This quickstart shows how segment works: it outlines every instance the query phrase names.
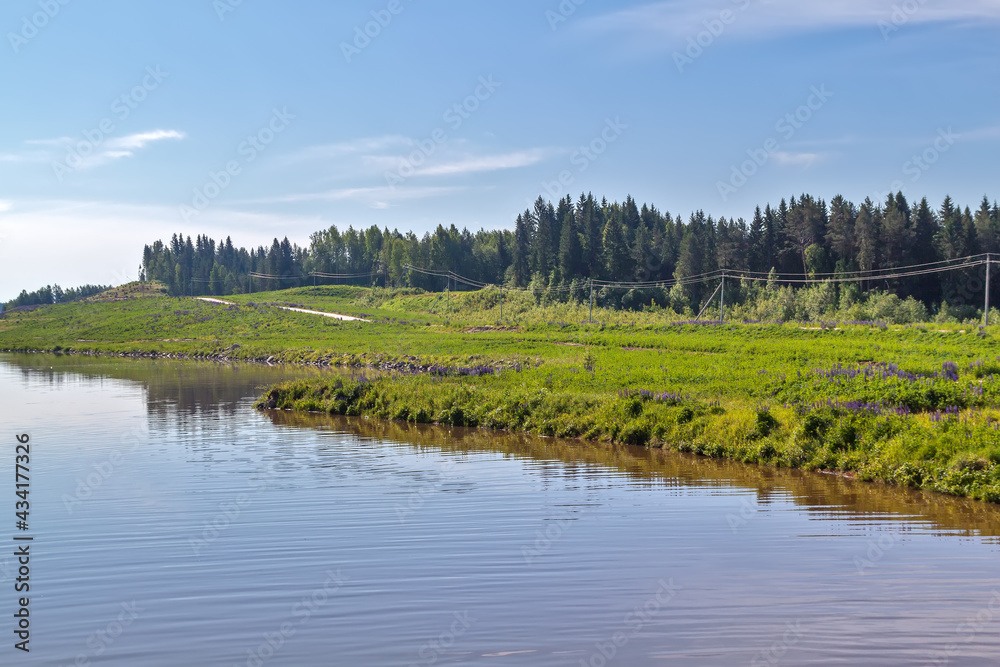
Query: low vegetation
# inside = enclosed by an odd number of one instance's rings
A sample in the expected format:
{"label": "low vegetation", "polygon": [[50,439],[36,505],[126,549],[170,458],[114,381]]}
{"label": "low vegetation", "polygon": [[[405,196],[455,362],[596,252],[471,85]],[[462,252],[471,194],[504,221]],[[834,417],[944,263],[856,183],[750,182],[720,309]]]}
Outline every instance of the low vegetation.
{"label": "low vegetation", "polygon": [[[653,308],[635,312],[595,309],[591,323],[586,305],[536,303],[530,295],[505,293],[503,320],[499,313],[501,295],[495,289],[446,296],[415,291],[327,287],[231,297],[235,305],[212,304],[193,299],[164,297],[56,305],[5,314],[0,320],[0,349],[102,354],[165,354],[367,367],[367,375],[298,381],[273,387],[261,397],[260,407],[489,428],[665,448],[770,465],[828,471],[869,480],[1000,502],[1000,361],[993,327],[953,324],[892,325],[884,322],[764,323],[694,324]],[[282,304],[365,317],[372,322],[345,322],[278,309]]]}

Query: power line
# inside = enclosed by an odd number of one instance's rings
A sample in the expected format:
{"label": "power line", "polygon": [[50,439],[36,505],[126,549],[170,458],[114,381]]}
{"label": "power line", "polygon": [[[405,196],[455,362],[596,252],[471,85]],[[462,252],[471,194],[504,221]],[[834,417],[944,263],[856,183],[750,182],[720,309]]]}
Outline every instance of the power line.
{"label": "power line", "polygon": [[[774,274],[751,271],[722,269],[669,280],[651,281],[607,281],[592,279],[591,284],[595,287],[624,290],[641,289],[662,289],[716,281],[730,278],[755,282],[770,282],[792,284],[851,283],[886,280],[935,274],[989,265],[996,261],[987,253],[960,258],[896,267],[833,273],[798,273]],[[488,284],[462,276],[452,271],[433,270],[406,264],[405,269],[426,275],[447,278],[472,287],[485,288]],[[533,293],[538,290],[528,288],[504,288],[514,292]],[[571,291],[571,287],[548,288],[549,292]]]}
{"label": "power line", "polygon": [[366,278],[383,275],[381,272],[374,272],[349,274],[343,273],[339,274],[314,271],[309,273],[307,276],[328,279],[347,279]]}

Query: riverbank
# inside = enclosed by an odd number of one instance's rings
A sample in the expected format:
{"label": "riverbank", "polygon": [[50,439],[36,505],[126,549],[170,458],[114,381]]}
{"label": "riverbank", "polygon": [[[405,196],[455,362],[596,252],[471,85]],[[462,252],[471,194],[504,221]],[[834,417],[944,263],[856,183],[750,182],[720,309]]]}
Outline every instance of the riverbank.
{"label": "riverbank", "polygon": [[[833,471],[865,480],[1000,502],[1000,476],[997,419],[989,408],[948,406],[916,412],[895,401],[785,401],[799,384],[783,378],[774,383],[770,402],[762,395],[759,402],[729,394],[714,401],[676,393],[639,390],[604,393],[579,391],[568,382],[532,377],[536,372],[507,372],[473,377],[455,372],[441,375],[297,381],[270,388],[257,403],[259,409],[305,411],[432,424],[479,427],[530,434],[662,448],[749,463],[821,471]],[[931,389],[921,397],[911,397],[916,404],[939,390]],[[894,380],[886,378],[882,388],[891,393]]]}
{"label": "riverbank", "polygon": [[[101,303],[64,304],[0,317],[0,350],[45,350],[73,354],[242,361],[378,369],[379,378],[312,380],[272,388],[260,402],[265,407],[475,427],[666,448],[767,465],[839,472],[864,479],[1000,502],[1000,370],[994,329],[965,325],[889,326],[877,323],[698,324],[668,321],[655,311],[625,313],[596,309],[592,323],[579,307],[543,307],[497,322],[489,295],[470,293],[449,303],[440,295],[379,294],[378,290],[339,288],[227,297],[234,305],[209,304],[196,299],[161,297]],[[287,306],[347,314],[370,322],[344,321],[285,310]]]}

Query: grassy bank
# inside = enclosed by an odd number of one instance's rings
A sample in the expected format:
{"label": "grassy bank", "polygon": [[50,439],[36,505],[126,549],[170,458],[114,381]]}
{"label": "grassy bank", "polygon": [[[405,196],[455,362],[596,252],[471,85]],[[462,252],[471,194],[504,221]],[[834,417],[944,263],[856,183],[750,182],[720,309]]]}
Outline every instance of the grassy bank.
{"label": "grassy bank", "polygon": [[[672,321],[656,310],[628,313],[597,309],[591,324],[583,307],[564,304],[541,306],[505,302],[504,321],[499,318],[499,294],[486,292],[447,296],[341,287],[239,296],[232,307],[162,296],[61,305],[5,314],[0,320],[0,350],[56,350],[97,354],[148,354],[367,366],[400,371],[369,380],[318,379],[278,386],[261,398],[264,406],[430,423],[472,426],[670,448],[747,462],[840,472],[889,483],[1000,502],[1000,363],[994,330],[962,325],[888,326],[873,323],[693,325]],[[365,317],[372,322],[346,322],[280,310],[276,305],[293,305]]]}

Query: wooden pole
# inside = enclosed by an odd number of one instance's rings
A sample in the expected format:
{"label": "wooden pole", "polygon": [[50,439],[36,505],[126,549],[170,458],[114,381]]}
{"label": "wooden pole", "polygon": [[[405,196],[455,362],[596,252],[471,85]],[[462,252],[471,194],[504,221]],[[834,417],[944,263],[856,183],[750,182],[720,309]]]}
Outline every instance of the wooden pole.
{"label": "wooden pole", "polygon": [[988,326],[989,322],[990,294],[991,266],[991,255],[987,253],[985,300],[984,317],[984,326]]}
{"label": "wooden pole", "polygon": [[723,272],[722,279],[721,289],[720,304],[720,321],[724,322],[725,318],[725,272]]}
{"label": "wooden pole", "polygon": [[589,313],[589,322],[593,324],[593,311],[594,293],[593,280],[591,277],[590,282],[590,290]]}

